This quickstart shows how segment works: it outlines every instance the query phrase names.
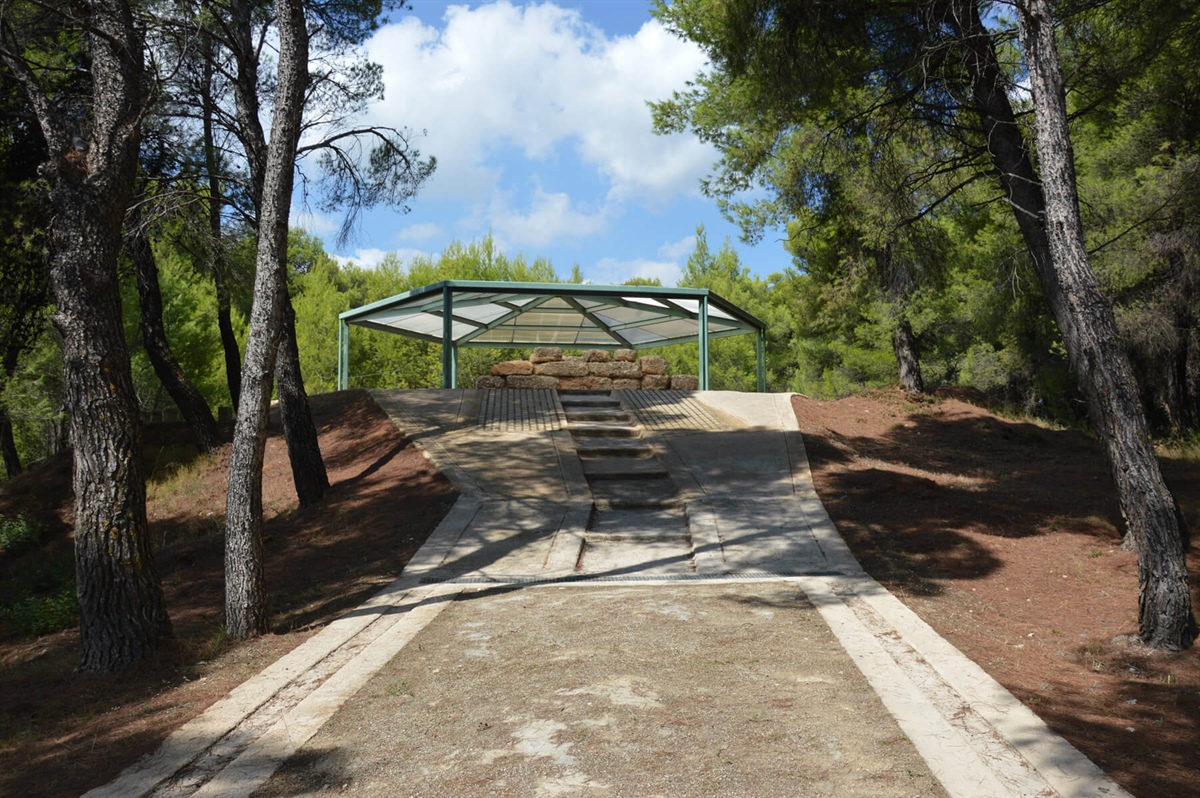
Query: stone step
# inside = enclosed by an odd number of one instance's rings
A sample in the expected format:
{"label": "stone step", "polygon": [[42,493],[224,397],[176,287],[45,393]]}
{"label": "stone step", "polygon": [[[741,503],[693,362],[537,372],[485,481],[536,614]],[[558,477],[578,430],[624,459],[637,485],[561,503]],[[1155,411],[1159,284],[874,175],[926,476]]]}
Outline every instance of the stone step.
{"label": "stone step", "polygon": [[616,408],[620,407],[620,401],[607,392],[599,393],[567,393],[559,392],[559,400],[564,409],[576,407],[607,407]]}
{"label": "stone step", "polygon": [[564,407],[565,415],[569,421],[587,421],[618,422],[630,425],[634,425],[634,418],[629,412],[619,408],[587,407]]}
{"label": "stone step", "polygon": [[618,424],[590,421],[568,421],[567,431],[578,438],[634,438],[640,436],[640,430],[636,427],[625,424]]}
{"label": "stone step", "polygon": [[684,500],[675,493],[673,484],[668,487],[665,494],[653,486],[650,480],[633,483],[597,483],[592,490],[595,509],[602,511],[609,511],[621,509],[634,509],[638,510],[680,508],[684,507]]}
{"label": "stone step", "polygon": [[577,454],[582,458],[593,457],[618,457],[637,458],[654,456],[655,450],[646,440],[639,438],[581,438],[576,441]]}
{"label": "stone step", "polygon": [[581,551],[577,566],[577,573],[593,575],[634,575],[667,577],[694,574],[695,570],[691,542],[685,539],[670,538],[627,540],[599,537],[587,539]]}
{"label": "stone step", "polygon": [[593,535],[630,540],[669,539],[689,539],[687,522],[681,507],[653,507],[640,509],[618,508],[593,512],[586,533],[589,537]]}
{"label": "stone step", "polygon": [[629,479],[613,480],[597,479],[589,481],[595,507],[602,511],[624,508],[656,508],[683,507],[683,502],[673,481],[667,477],[648,477],[640,479]]}
{"label": "stone step", "polygon": [[624,457],[618,458],[590,458],[581,460],[585,476],[590,480],[637,480],[663,478],[667,477],[667,470],[657,458],[645,458],[641,459]]}

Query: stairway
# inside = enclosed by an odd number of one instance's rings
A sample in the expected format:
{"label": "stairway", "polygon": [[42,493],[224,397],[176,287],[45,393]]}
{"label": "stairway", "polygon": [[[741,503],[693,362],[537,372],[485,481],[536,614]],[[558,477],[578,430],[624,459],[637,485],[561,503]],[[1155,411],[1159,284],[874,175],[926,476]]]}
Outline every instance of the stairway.
{"label": "stairway", "polygon": [[560,391],[560,402],[595,503],[577,566],[579,573],[644,573],[648,575],[693,573],[691,538],[678,490],[634,415],[609,391]]}

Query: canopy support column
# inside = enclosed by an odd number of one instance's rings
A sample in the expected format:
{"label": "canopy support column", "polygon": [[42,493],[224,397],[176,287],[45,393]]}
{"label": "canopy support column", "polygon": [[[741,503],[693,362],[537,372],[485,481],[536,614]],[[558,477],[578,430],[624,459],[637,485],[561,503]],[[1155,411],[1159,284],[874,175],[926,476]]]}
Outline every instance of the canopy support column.
{"label": "canopy support column", "polygon": [[347,322],[339,319],[338,327],[337,352],[337,390],[344,390],[348,388],[349,354],[349,326]]}
{"label": "canopy support column", "polygon": [[700,390],[709,390],[709,352],[708,297],[706,293],[700,297],[698,317],[699,326],[699,336],[698,381]]}
{"label": "canopy support column", "polygon": [[757,391],[761,393],[766,391],[765,347],[765,330],[759,329],[756,335],[756,359]]}
{"label": "canopy support column", "polygon": [[447,285],[442,288],[442,313],[443,319],[442,342],[442,366],[443,370],[442,389],[452,389],[457,387],[457,347],[453,340],[453,301],[451,288]]}

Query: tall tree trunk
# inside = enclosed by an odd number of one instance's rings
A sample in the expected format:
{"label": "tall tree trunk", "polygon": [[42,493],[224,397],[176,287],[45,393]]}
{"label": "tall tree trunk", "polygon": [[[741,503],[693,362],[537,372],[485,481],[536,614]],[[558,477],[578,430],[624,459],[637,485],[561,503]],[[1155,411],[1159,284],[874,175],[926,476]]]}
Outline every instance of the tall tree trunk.
{"label": "tall tree trunk", "polygon": [[224,357],[226,377],[231,399],[232,407],[238,407],[240,402],[241,372],[241,354],[231,320],[231,301],[227,284],[227,277],[223,270],[227,267],[222,261],[214,264],[213,274],[216,287],[217,311],[218,324]]}
{"label": "tall tree trunk", "polygon": [[224,198],[220,180],[221,168],[214,135],[214,121],[216,106],[212,94],[214,52],[211,34],[204,30],[201,34],[201,56],[203,60],[202,107],[202,130],[209,196],[208,202],[210,242],[209,246],[210,270],[216,290],[218,326],[223,350],[227,383],[232,405],[235,409],[239,404],[241,376],[241,354],[231,321],[231,301],[228,286],[228,264],[224,255],[222,214],[224,209]]}
{"label": "tall tree trunk", "polygon": [[1193,326],[1186,331],[1187,341],[1187,351],[1185,371],[1185,416],[1188,420],[1187,426],[1192,427],[1200,423],[1200,328]]}
{"label": "tall tree trunk", "polygon": [[973,82],[973,97],[991,154],[1031,254],[1044,293],[1065,342],[1073,375],[1086,394],[1090,417],[1100,435],[1128,529],[1135,542],[1139,560],[1139,623],[1141,640],[1157,648],[1177,651],[1192,644],[1194,629],[1178,508],[1163,480],[1150,440],[1131,367],[1117,334],[1112,312],[1088,263],[1079,222],[1072,158],[1052,23],[1044,0],[1019,3],[1021,35],[1031,75],[1044,185],[1038,180],[1023,136],[1014,117],[990,34],[983,26],[976,3],[964,0],[953,4]]}
{"label": "tall tree trunk", "polygon": [[[15,440],[13,426],[6,407],[0,403],[0,454],[3,458],[7,479],[11,479],[21,473],[23,468]],[[18,366],[20,351],[18,347],[10,345],[5,352],[3,365],[6,381],[11,380]]]}
{"label": "tall tree trunk", "polygon": [[[328,481],[302,380],[295,340],[294,314],[284,285],[281,311],[286,315],[281,321],[280,353],[285,360],[277,365],[281,409],[295,486],[301,508],[320,500],[328,488]],[[235,19],[245,21],[245,27],[239,27],[233,39],[235,53],[239,54],[238,78],[234,90],[241,138],[249,163],[251,191],[258,214],[260,242],[266,222],[265,207],[267,200],[266,172],[271,154],[259,122],[257,84],[250,79],[257,69],[257,52],[253,49],[248,31],[251,17],[249,5],[238,2],[231,13]],[[282,247],[280,258],[286,258],[286,239]],[[272,131],[272,146],[276,138]]]}
{"label": "tall tree trunk", "polygon": [[216,422],[204,397],[187,376],[172,352],[164,329],[162,300],[156,259],[140,211],[136,206],[130,211],[128,244],[135,273],[140,305],[140,327],[146,351],[158,378],[178,408],[191,434],[198,451],[207,453],[216,449],[220,442]]}
{"label": "tall tree trunk", "polygon": [[280,341],[276,365],[276,373],[282,420],[299,506],[305,508],[319,501],[329,488],[328,476],[319,447],[318,438],[302,379],[295,327],[295,313],[289,297],[285,294],[283,301],[283,315]]}
{"label": "tall tree trunk", "polygon": [[893,305],[896,324],[893,333],[893,349],[897,362],[898,378],[901,386],[909,395],[924,394],[925,388],[919,358],[919,352],[911,325],[904,313],[910,302],[913,290],[913,281],[909,272],[902,264],[896,262],[892,249],[885,246],[873,252],[879,283]]}
{"label": "tall tree trunk", "polygon": [[[82,649],[80,671],[114,671],[153,653],[172,632],[149,543],[139,417],[123,329],[117,269],[124,215],[133,188],[143,112],[143,44],[127,1],[96,0],[79,6],[87,27],[91,84],[90,128],[80,132],[49,98],[28,66],[16,56],[5,56],[6,64],[25,88],[47,141],[50,159],[41,170],[49,185],[54,217],[50,233],[50,275],[56,308],[52,321],[62,337],[65,401],[74,451],[75,557]],[[86,150],[74,142],[86,134]]]}
{"label": "tall tree trunk", "polygon": [[226,626],[231,636],[238,640],[267,630],[268,624],[262,556],[262,470],[267,420],[286,292],[286,268],[288,221],[295,163],[308,71],[308,40],[302,0],[277,0],[275,7],[279,32],[278,70],[271,136],[263,173],[254,295],[228,481],[225,562],[226,584]]}
{"label": "tall tree trunk", "polygon": [[0,454],[2,454],[7,479],[11,479],[22,472],[22,465],[15,441],[12,423],[6,408],[0,406]]}
{"label": "tall tree trunk", "polygon": [[919,362],[916,341],[911,325],[907,319],[900,318],[894,331],[893,342],[894,351],[897,360],[899,380],[902,388],[911,395],[921,394],[925,393],[925,386]]}

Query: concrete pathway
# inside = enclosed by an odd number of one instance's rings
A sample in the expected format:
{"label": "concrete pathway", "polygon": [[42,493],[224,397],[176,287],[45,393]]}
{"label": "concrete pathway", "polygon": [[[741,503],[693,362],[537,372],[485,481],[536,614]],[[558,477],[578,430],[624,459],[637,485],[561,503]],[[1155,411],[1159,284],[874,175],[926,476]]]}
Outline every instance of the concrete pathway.
{"label": "concrete pathway", "polygon": [[[374,393],[380,405],[458,487],[461,498],[397,582],[314,637],[174,734],[159,751],[90,796],[304,794],[335,785],[359,794],[664,795],[740,794],[1022,796],[1120,796],[1126,794],[1018,701],[865,573],[845,546],[814,491],[789,396],[711,392],[616,392],[668,470],[683,508],[652,507],[595,515],[588,482],[554,392],[407,391]],[[696,746],[719,745],[725,727],[755,729],[764,702],[779,710],[804,705],[804,713],[772,713],[773,740],[791,740],[765,759],[785,765],[764,781],[731,770],[688,781]],[[419,678],[428,692],[453,691],[457,715],[436,709],[452,699],[432,697],[385,721],[370,714],[379,696]],[[694,730],[668,745],[661,709],[668,707]],[[492,732],[486,745],[462,731],[472,705]],[[720,692],[720,713],[692,716],[688,701]],[[655,710],[624,716],[594,709],[599,700],[620,708],[628,702]],[[832,695],[810,680],[843,662]],[[429,747],[413,737],[413,724],[454,744]],[[781,680],[772,658],[800,663],[796,674]],[[822,740],[826,756],[814,758],[802,740]],[[758,677],[731,680],[725,660]],[[840,713],[862,734],[833,731]],[[837,649],[800,645],[823,636]],[[464,699],[484,683],[490,698]],[[512,596],[518,596],[522,612],[510,617]],[[646,750],[665,756],[653,766]],[[754,634],[730,634],[740,624]]]}

